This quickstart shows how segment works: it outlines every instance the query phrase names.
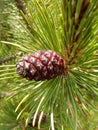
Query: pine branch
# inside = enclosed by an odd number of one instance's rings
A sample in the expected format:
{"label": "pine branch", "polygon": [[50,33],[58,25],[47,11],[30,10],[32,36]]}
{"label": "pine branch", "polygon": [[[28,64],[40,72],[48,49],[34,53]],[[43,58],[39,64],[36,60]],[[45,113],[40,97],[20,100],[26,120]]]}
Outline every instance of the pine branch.
{"label": "pine branch", "polygon": [[[19,39],[14,42],[1,42],[4,44],[12,45],[20,50],[24,52],[29,53],[33,52],[37,50],[53,50],[60,53],[64,60],[67,65],[68,74],[66,77],[60,75],[55,78],[50,80],[40,81],[29,81],[22,78],[16,73],[15,68],[16,65],[4,65],[0,66],[0,81],[6,82],[6,89],[11,88],[12,95],[11,95],[10,99],[18,98],[18,102],[15,106],[14,112],[19,114],[15,116],[17,116],[17,121],[24,119],[25,123],[26,129],[28,129],[28,125],[32,118],[32,115],[35,113],[34,117],[32,121],[34,127],[34,123],[36,120],[37,114],[40,112],[44,112],[48,115],[49,119],[43,126],[44,127],[54,129],[58,130],[69,129],[78,130],[78,123],[81,122],[81,118],[84,117],[88,120],[88,115],[90,111],[88,110],[92,109],[96,110],[93,101],[94,103],[95,96],[98,96],[98,86],[96,85],[98,78],[98,62],[97,53],[98,55],[98,46],[96,38],[95,38],[98,33],[97,16],[98,12],[96,11],[96,7],[98,4],[98,0],[91,0],[89,3],[89,0],[63,0],[62,4],[63,6],[63,12],[61,6],[61,0],[55,1],[56,0],[51,1],[52,4],[48,6],[44,5],[46,0],[37,1],[39,0],[32,0],[28,7],[30,20],[32,20],[35,28],[32,28],[35,34],[33,37],[32,34],[25,26],[24,29],[27,35],[24,34],[22,35],[23,39]],[[30,69],[27,70],[27,64],[23,63],[22,69],[26,68],[27,76]],[[24,14],[24,18],[26,19],[27,23],[31,25],[27,16]],[[30,58],[26,57],[26,62],[31,62]],[[37,127],[41,129],[40,125],[40,120]],[[45,72],[41,71],[40,73],[42,74]],[[36,68],[38,66],[34,64]],[[36,130],[37,128],[32,127]],[[37,70],[38,74],[40,72]],[[91,96],[92,93],[93,99]]]}
{"label": "pine branch", "polygon": [[27,10],[25,6],[25,4],[23,0],[15,0],[16,2],[16,4],[19,10],[21,10],[24,14],[28,14]]}
{"label": "pine branch", "polygon": [[29,11],[27,9],[24,1],[22,0],[15,0],[16,2],[17,7],[21,13],[22,18],[23,16],[23,20],[24,20],[28,30],[33,34],[32,29],[33,27],[30,22],[31,22],[29,15]]}
{"label": "pine branch", "polygon": [[22,122],[21,125],[22,130],[26,130],[25,124]]}
{"label": "pine branch", "polygon": [[[66,58],[70,60],[68,61],[67,59],[67,61],[69,65],[73,64],[77,64],[77,59],[83,55],[83,51],[81,54],[81,50],[83,47],[83,43],[85,44],[83,40],[80,41],[80,39],[83,39],[83,35],[85,36],[85,40],[87,36],[85,35],[86,29],[89,29],[88,34],[89,35],[91,35],[90,31],[92,30],[92,24],[93,24],[97,21],[94,21],[90,15],[92,15],[92,13],[96,16],[94,13],[96,10],[97,4],[96,2],[96,6],[94,6],[95,4],[93,0],[92,2],[89,0],[78,0],[77,2],[75,1],[72,2],[68,1],[63,1],[63,12],[65,24],[65,37],[66,53],[68,58]],[[87,17],[89,17],[88,21],[87,22]],[[91,8],[92,10],[90,13]],[[84,34],[83,33],[84,31]]]}
{"label": "pine branch", "polygon": [[[76,31],[80,23],[80,22],[82,19],[90,3],[90,0],[81,0],[83,1],[78,1],[77,4],[75,15],[75,31]],[[77,38],[75,38],[74,40],[75,42]],[[78,3],[79,3],[79,4],[78,5]],[[80,7],[79,8],[79,6],[80,6]]]}
{"label": "pine branch", "polygon": [[7,63],[10,61],[15,60],[17,56],[23,56],[23,53],[21,52],[19,52],[11,56],[8,56],[4,58],[0,58],[0,65]]}

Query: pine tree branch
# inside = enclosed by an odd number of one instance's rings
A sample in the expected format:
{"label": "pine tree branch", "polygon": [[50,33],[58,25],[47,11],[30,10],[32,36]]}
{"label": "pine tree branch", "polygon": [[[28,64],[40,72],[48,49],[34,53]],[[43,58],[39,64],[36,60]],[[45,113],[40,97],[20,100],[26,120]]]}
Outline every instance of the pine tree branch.
{"label": "pine tree branch", "polygon": [[[96,83],[97,83],[98,71],[98,61],[97,63],[98,47],[97,42],[95,36],[97,29],[94,20],[96,23],[96,14],[92,12],[95,9],[89,9],[90,6],[88,7],[83,4],[83,8],[81,12],[82,2],[88,2],[89,0],[68,0],[64,0],[65,4],[65,9],[64,13],[65,19],[62,18],[61,10],[59,10],[61,7],[58,1],[53,0],[56,4],[54,6],[52,2],[52,7],[45,8],[44,4],[44,0],[40,1],[36,0],[32,0],[29,5],[27,15],[22,11],[24,7],[18,7],[20,11],[23,15],[24,20],[27,22],[27,28],[29,24],[31,28],[30,30],[33,30],[33,25],[35,28],[35,34],[32,38],[31,32],[23,25],[26,33],[20,38],[15,39],[15,42],[11,43],[12,42],[4,42],[5,44],[12,45],[16,47],[24,52],[29,53],[36,50],[41,50],[46,49],[54,50],[61,53],[63,57],[64,56],[68,66],[66,72],[68,71],[68,76],[58,76],[58,77],[48,81],[41,81],[37,82],[32,80],[33,81],[28,81],[22,78],[16,74],[15,67],[17,65],[0,65],[0,76],[1,86],[4,86],[4,89],[9,90],[8,92],[13,92],[9,98],[14,100],[12,106],[8,106],[9,110],[8,112],[6,106],[4,116],[4,122],[8,118],[8,122],[10,117],[11,120],[12,118],[12,122],[19,121],[18,125],[19,124],[22,130],[30,129],[38,129],[32,126],[32,128],[28,126],[30,120],[34,119],[34,123],[36,120],[36,116],[32,119],[32,113],[37,113],[41,111],[45,111],[49,117],[45,124],[43,124],[41,129],[50,129],[50,123],[53,125],[52,129],[60,130],[73,128],[73,130],[79,129],[78,126],[78,122],[80,125],[83,120],[82,116],[86,118],[86,121],[90,122],[89,113],[90,107],[94,109],[93,101],[96,95],[98,96],[98,91]],[[81,5],[79,9],[78,14],[76,18],[78,18],[78,24],[76,20],[76,26],[75,24],[75,12],[78,7],[75,2],[79,2],[81,1]],[[9,57],[5,58],[8,61],[13,57]],[[53,111],[55,116],[49,116]],[[38,124],[40,129],[40,125],[41,117]],[[53,16],[59,16],[60,14],[60,19]],[[11,108],[15,102],[14,109]],[[35,10],[32,13],[32,7]],[[13,112],[15,112],[15,116],[12,115]],[[87,7],[88,13],[85,12]],[[72,6],[71,3],[73,1],[74,3]],[[20,1],[26,1],[24,0],[17,0]],[[91,0],[92,1],[98,2],[95,0]],[[81,21],[84,23],[81,25]],[[89,12],[91,13],[89,17]],[[85,17],[84,13],[87,15]],[[13,116],[15,118],[13,121]],[[55,10],[52,9],[55,7]],[[22,66],[26,66],[25,64]]]}
{"label": "pine tree branch", "polygon": [[0,95],[0,99],[4,99],[4,98],[12,95],[14,93],[12,92],[1,92]]}
{"label": "pine tree branch", "polygon": [[24,54],[21,52],[19,52],[11,56],[8,56],[4,58],[0,58],[0,65],[1,65],[10,61],[15,60],[17,56],[22,56]]}
{"label": "pine tree branch", "polygon": [[26,130],[25,124],[23,123],[21,123],[21,126],[22,130]]}
{"label": "pine tree branch", "polygon": [[[83,16],[85,13],[90,2],[90,0],[84,0],[82,1],[80,7],[81,5],[80,10],[79,12],[76,12],[76,14],[79,13],[78,16],[75,16],[75,28],[77,31],[78,25],[79,25],[81,20],[83,17]],[[79,10],[78,8],[76,11]],[[77,5],[78,7],[78,4]]]}
{"label": "pine tree branch", "polygon": [[[29,24],[30,22],[31,21],[29,15],[28,16],[29,12],[26,7],[25,4],[26,3],[22,0],[15,0],[17,8],[18,8],[21,13],[21,10],[23,14],[20,15],[22,16],[24,21],[26,25],[28,30],[32,33],[32,26]],[[26,20],[25,15],[27,17],[28,21]],[[29,23],[28,22],[29,20]]]}
{"label": "pine tree branch", "polygon": [[25,14],[27,14],[27,10],[25,6],[25,4],[23,0],[15,0],[16,2],[16,4],[19,10],[20,10]]}
{"label": "pine tree branch", "polygon": [[[81,4],[81,7],[80,12],[78,16],[78,17],[75,18],[75,34],[77,30],[82,19],[90,3],[90,0],[83,0]],[[77,41],[77,40],[79,36],[79,34],[77,35],[74,34],[74,38],[73,41]]]}

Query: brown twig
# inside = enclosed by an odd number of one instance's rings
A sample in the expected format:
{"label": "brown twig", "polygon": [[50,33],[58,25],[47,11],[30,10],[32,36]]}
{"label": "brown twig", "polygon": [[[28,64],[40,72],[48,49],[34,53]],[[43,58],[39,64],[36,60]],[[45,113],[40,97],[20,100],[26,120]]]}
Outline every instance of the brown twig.
{"label": "brown twig", "polygon": [[24,54],[21,52],[19,52],[11,56],[8,56],[4,58],[0,58],[0,65],[1,65],[8,62],[16,59],[16,57],[21,56]]}
{"label": "brown twig", "polygon": [[26,130],[25,123],[22,122],[21,125],[22,130]]}
{"label": "brown twig", "polygon": [[25,14],[27,14],[27,12],[24,1],[22,0],[15,0],[18,8],[20,10]]}
{"label": "brown twig", "polygon": [[[74,31],[74,36],[71,42],[70,53],[74,45],[77,41],[80,35],[81,31],[78,33],[77,34],[77,30],[82,19],[90,3],[90,0],[83,0],[82,3],[80,12],[78,17],[76,21],[78,22],[76,22],[74,21],[75,28]],[[73,5],[72,10],[72,14],[74,18],[75,16],[76,5]],[[75,4],[77,4],[76,2]]]}
{"label": "brown twig", "polygon": [[90,3],[90,0],[83,0],[82,3],[82,4],[79,16],[77,22],[75,22],[75,28],[74,37],[73,41],[77,41],[78,38],[81,32],[76,35],[76,32],[81,21]]}

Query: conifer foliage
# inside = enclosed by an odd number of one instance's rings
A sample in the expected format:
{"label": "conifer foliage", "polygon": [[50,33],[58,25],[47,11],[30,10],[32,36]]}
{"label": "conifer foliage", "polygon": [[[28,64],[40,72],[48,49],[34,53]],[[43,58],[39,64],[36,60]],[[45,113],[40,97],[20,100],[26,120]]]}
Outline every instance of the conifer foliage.
{"label": "conifer foliage", "polygon": [[[3,91],[7,91],[8,95],[3,99],[1,107],[1,112],[3,113],[0,118],[0,129],[5,130],[34,130],[38,129],[43,130],[78,130],[83,128],[83,120],[88,121],[89,119],[90,110],[97,111],[96,106],[94,102],[98,96],[98,33],[98,0],[31,0],[27,1],[21,0],[15,0],[17,6],[22,17],[18,20],[21,27],[14,25],[15,32],[19,32],[19,37],[14,37],[9,39],[5,41],[0,41],[2,47],[6,45],[12,47],[11,54],[18,54],[18,52],[22,52],[23,55],[16,56],[14,61],[8,62],[0,65],[0,80],[1,84],[0,87]],[[23,4],[20,7],[19,3]],[[97,126],[93,128],[97,129]],[[1,50],[5,48],[0,48]],[[6,112],[4,111],[9,110]]]}

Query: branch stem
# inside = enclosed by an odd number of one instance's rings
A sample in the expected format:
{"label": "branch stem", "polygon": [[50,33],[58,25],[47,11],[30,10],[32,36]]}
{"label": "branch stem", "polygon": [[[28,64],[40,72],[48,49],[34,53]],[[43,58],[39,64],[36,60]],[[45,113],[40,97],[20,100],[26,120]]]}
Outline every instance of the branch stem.
{"label": "branch stem", "polygon": [[[33,34],[32,30],[32,26],[30,24],[31,19],[30,21],[30,19],[29,12],[26,7],[25,4],[26,3],[22,0],[15,0],[16,2],[17,7],[21,13],[21,10],[23,14],[21,14],[22,17],[25,23],[28,30]],[[28,21],[27,21],[25,17],[27,17]],[[28,22],[29,20],[29,24]]]}

